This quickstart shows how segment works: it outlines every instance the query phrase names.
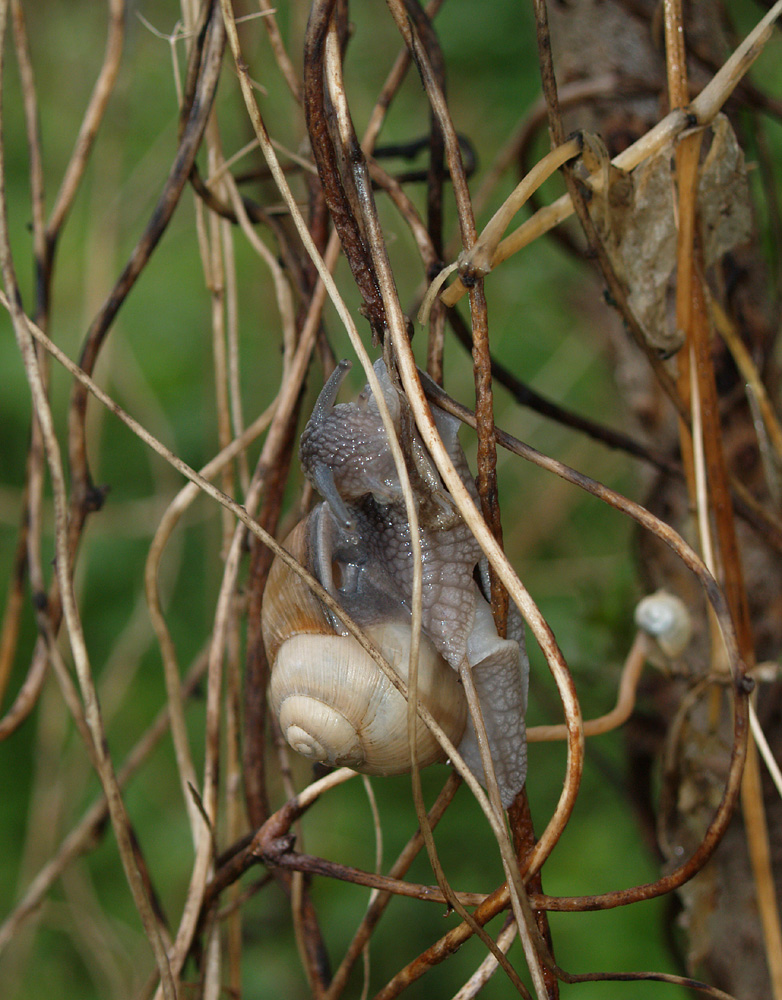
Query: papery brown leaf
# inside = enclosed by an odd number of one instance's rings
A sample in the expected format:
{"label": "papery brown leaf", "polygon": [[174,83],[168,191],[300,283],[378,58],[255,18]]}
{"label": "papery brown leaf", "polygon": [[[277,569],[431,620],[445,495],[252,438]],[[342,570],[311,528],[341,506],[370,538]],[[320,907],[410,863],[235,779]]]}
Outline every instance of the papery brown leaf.
{"label": "papery brown leaf", "polygon": [[[676,329],[669,298],[672,277],[676,264],[677,228],[674,208],[676,195],[671,166],[675,152],[670,145],[638,166],[630,175],[611,169],[606,195],[603,190],[593,193],[590,209],[615,269],[628,289],[628,301],[650,344],[664,356],[673,355],[682,345],[682,332]],[[751,238],[752,226],[746,168],[743,153],[727,118],[720,114],[713,124],[711,145],[700,169],[698,188],[698,210],[707,267],[715,264],[729,251]]]}

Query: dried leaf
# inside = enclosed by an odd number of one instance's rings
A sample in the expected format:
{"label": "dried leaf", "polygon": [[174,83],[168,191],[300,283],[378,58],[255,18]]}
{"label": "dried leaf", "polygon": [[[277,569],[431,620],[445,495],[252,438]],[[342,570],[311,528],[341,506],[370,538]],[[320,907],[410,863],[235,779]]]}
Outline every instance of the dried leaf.
{"label": "dried leaf", "polygon": [[[598,195],[593,201],[601,215],[595,214],[595,219],[616,272],[628,290],[628,302],[651,345],[665,355],[675,352],[681,345],[681,335],[669,324],[667,316],[667,298],[670,279],[676,260],[676,231],[674,221],[674,190],[671,169],[672,149],[667,149],[643,162],[632,174],[610,179],[607,198]],[[614,189],[621,180],[622,188],[618,198]],[[629,180],[632,184],[629,196],[626,192]]]}
{"label": "dried leaf", "polygon": [[[673,147],[668,147],[640,164],[630,176],[612,168],[608,176],[607,195],[601,190],[595,191],[589,208],[616,271],[628,290],[628,302],[651,345],[666,357],[682,347],[681,333],[675,328],[669,308],[669,292],[676,263],[677,239],[675,216],[675,190],[672,169]],[[750,237],[752,224],[746,170],[743,153],[727,118],[721,114],[715,119],[711,144],[700,170],[698,186],[698,206],[706,267],[715,263],[726,253]]]}
{"label": "dried leaf", "polygon": [[752,222],[746,166],[743,152],[727,117],[721,114],[713,122],[713,139],[700,173],[698,188],[698,202],[705,263],[710,266],[735,247],[748,241],[752,233]]}

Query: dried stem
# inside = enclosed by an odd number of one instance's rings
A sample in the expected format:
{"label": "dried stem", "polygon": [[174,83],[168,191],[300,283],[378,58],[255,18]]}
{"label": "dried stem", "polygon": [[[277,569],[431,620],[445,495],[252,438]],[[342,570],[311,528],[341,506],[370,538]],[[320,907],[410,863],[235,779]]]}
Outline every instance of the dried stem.
{"label": "dried stem", "polygon": [[[167,1000],[174,1000],[176,992],[155,913],[140,868],[128,820],[108,750],[80,621],[73,594],[67,534],[66,490],[60,452],[32,338],[21,306],[8,233],[5,185],[5,168],[3,151],[0,146],[0,261],[10,312],[42,434],[55,498],[57,573],[69,638],[85,708],[85,716],[95,755],[96,766],[107,798],[124,869],[147,935],[154,952]],[[2,52],[8,11],[8,2],[0,4],[0,52]],[[0,77],[2,73],[2,62],[0,58]]]}
{"label": "dried stem", "polygon": [[[79,856],[92,848],[99,840],[106,828],[108,806],[106,798],[101,798],[93,804],[63,840],[56,852],[40,870],[19,901],[0,926],[0,953],[13,940],[23,922],[36,912],[45,896],[66,868]],[[139,769],[166,733],[170,721],[168,708],[164,707],[146,732],[129,753],[125,762],[117,771],[117,783],[121,789]],[[193,665],[183,685],[183,694],[191,698],[206,669],[205,655]]]}
{"label": "dried stem", "polygon": [[[362,954],[369,991],[369,943],[394,895],[454,908],[461,922],[393,975],[376,996],[395,997],[477,935],[487,956],[456,996],[475,997],[501,964],[520,996],[531,996],[507,955],[519,931],[537,1000],[555,1000],[560,982],[654,980],[725,999],[726,993],[682,977],[654,973],[570,974],[555,963],[546,913],[606,909],[670,893],[702,869],[723,836],[741,794],[776,996],[782,997],[782,947],[757,759],[747,749],[748,721],[762,737],[749,701],[755,652],[733,514],[744,517],[767,545],[782,547],[782,530],[774,511],[728,473],[710,346],[714,322],[740,368],[770,481],[782,457],[782,433],[764,377],[769,354],[751,356],[740,340],[745,332],[710,298],[697,238],[698,153],[702,132],[734,89],[753,105],[778,113],[775,102],[741,81],[782,11],[780,0],[692,101],[678,0],[663,4],[671,113],[612,162],[626,172],[667,145],[678,145],[678,324],[689,337],[678,385],[648,347],[649,363],[680,418],[683,460],[564,409],[521,383],[492,357],[483,277],[500,261],[576,209],[621,317],[643,347],[643,334],[629,307],[624,275],[615,273],[585,204],[603,191],[610,164],[581,133],[566,141],[558,106],[654,89],[614,73],[557,89],[543,0],[535,2],[545,98],[525,115],[472,201],[467,184],[471,147],[458,136],[446,97],[445,61],[432,22],[443,1],[386,0],[404,45],[379,94],[361,143],[352,124],[353,97],[342,74],[351,40],[349,0],[313,0],[300,80],[295,39],[303,28],[303,6],[277,15],[267,0],[258,0],[263,28],[237,26],[232,0],[182,0],[183,20],[169,37],[180,104],[176,152],[151,218],[86,334],[77,365],[47,335],[56,248],[87,171],[117,77],[124,36],[125,0],[109,0],[106,51],[48,222],[35,76],[21,0],[0,0],[0,39],[11,11],[27,141],[36,290],[31,320],[22,310],[8,237],[4,167],[0,149],[0,255],[8,309],[31,387],[33,420],[20,524],[0,641],[0,689],[22,683],[0,723],[0,740],[14,733],[37,704],[51,663],[57,684],[41,702],[41,712],[58,713],[57,740],[42,741],[37,788],[43,788],[43,764],[76,728],[70,787],[78,788],[92,764],[105,793],[72,829],[29,835],[20,898],[0,925],[0,950],[9,946],[61,877],[69,911],[80,911],[68,932],[76,949],[110,949],[101,911],[73,864],[111,829],[156,963],[138,996],[182,996],[185,966],[200,996],[241,995],[243,904],[272,879],[288,898],[294,935],[312,996],[337,1000]],[[631,713],[648,650],[646,638],[636,635],[618,680],[615,708],[584,723],[573,680],[551,629],[503,551],[496,473],[497,445],[557,475],[629,517],[666,546],[701,585],[712,621],[712,661],[703,681],[681,703],[673,735],[683,741],[685,721],[707,692],[714,707],[731,698],[732,742],[722,793],[702,839],[685,860],[652,882],[584,896],[548,896],[540,872],[571,817],[584,767],[584,738],[622,725]],[[471,672],[464,666],[462,680],[482,755],[485,791],[417,698],[417,660],[423,587],[418,512],[399,443],[366,349],[334,277],[341,245],[392,378],[407,396],[420,439],[491,568],[491,605],[501,635],[510,600],[520,609],[542,651],[561,698],[564,723],[530,729],[529,741],[566,740],[567,762],[556,808],[538,841],[525,791],[503,815]],[[452,762],[451,778],[429,811],[415,766],[411,786],[419,826],[386,874],[381,863],[382,811],[369,791],[378,854],[374,873],[306,852],[299,821],[304,811],[354,775],[343,769],[296,793],[299,771],[267,711],[268,664],[260,627],[263,589],[274,557],[291,567],[408,701],[408,735],[422,718]],[[292,475],[301,414],[312,386],[335,362],[330,299],[378,404],[405,499],[413,558],[411,663],[406,684],[317,581],[277,543],[294,508],[305,514],[313,497]],[[127,625],[104,668],[82,634],[78,585],[92,565],[76,559],[88,513],[102,504],[88,461],[87,401],[90,394],[187,481],[157,521],[145,569],[145,588],[165,680],[166,706],[116,773],[106,740],[115,741],[116,711],[136,680],[137,648],[126,671]],[[214,457],[197,473],[98,386],[93,373],[108,333],[172,217],[189,179],[196,196],[196,227],[211,310],[216,408]],[[524,404],[687,482],[698,511],[703,560],[667,525],[635,502],[513,438],[494,425],[493,378]],[[170,725],[178,778],[194,845],[187,894],[168,929],[154,881],[124,806],[125,784]],[[214,609],[201,625],[209,635],[207,651],[183,679],[174,617],[163,610],[161,568],[172,577],[171,540],[201,493],[220,504],[222,573]],[[475,797],[498,848],[506,881],[463,893],[440,860],[441,820],[463,779]],[[412,354],[413,326],[402,310],[393,273],[374,199],[380,190],[412,235],[412,267],[432,285],[425,377]],[[333,976],[311,882],[315,876],[373,889],[368,908]],[[266,30],[276,87],[299,129],[305,116],[313,159],[288,134],[282,144],[267,133],[239,33]],[[428,129],[421,140],[374,150],[389,107],[413,61],[423,82]],[[538,163],[479,236],[473,213],[514,157],[527,159],[546,115],[555,150]],[[479,502],[473,502],[439,438],[433,407],[452,413],[477,430]],[[511,219],[540,179],[583,153],[578,169],[597,167],[583,183],[568,177],[569,194],[505,237]],[[442,392],[446,320],[473,355],[475,415]],[[67,491],[49,394],[50,356],[74,379],[68,441],[72,487]],[[248,330],[280,377],[275,398],[245,415],[248,372],[241,370]],[[462,249],[458,280],[438,298],[434,280],[443,281],[444,229],[452,189]],[[39,633],[25,671],[11,672],[30,590]],[[239,268],[248,253],[274,291],[245,308]],[[245,131],[233,156],[223,153],[223,110],[240,93]],[[437,885],[407,881],[407,872],[425,846]],[[423,169],[383,170],[384,156],[429,157]],[[199,732],[188,705],[197,677],[206,676]],[[258,146],[265,165],[235,174],[238,161]],[[470,285],[470,325],[449,308]],[[54,573],[50,567],[48,473],[54,494]],[[99,973],[117,991],[122,969],[106,960]],[[260,863],[270,874],[243,887],[239,878]],[[485,924],[504,910],[505,925],[488,933]],[[417,200],[406,185],[426,182],[426,195]],[[714,578],[725,572],[725,595]]]}
{"label": "dried stem", "polygon": [[[199,71],[192,104],[182,135],[178,152],[161,195],[144,233],[100,311],[91,324],[81,351],[80,362],[82,369],[88,373],[93,371],[103,341],[118,310],[146,265],[168,224],[179,201],[204,132],[218,82],[225,39],[222,20],[214,13],[216,8],[210,5],[206,11],[211,11],[203,35],[203,58],[196,63]],[[69,453],[73,483],[70,514],[70,544],[71,550],[87,514],[103,501],[92,485],[88,467],[85,432],[87,393],[78,383],[74,388],[69,420]]]}
{"label": "dried stem", "polygon": [[[730,497],[729,475],[723,448],[716,386],[711,353],[711,328],[696,229],[698,168],[702,134],[698,132],[682,137],[675,153],[678,195],[677,285],[676,290],[677,324],[685,336],[685,348],[680,352],[679,392],[693,409],[692,431],[680,424],[681,447],[691,500],[695,502],[701,526],[701,545],[707,564],[713,566],[710,518],[715,526],[726,598],[736,629],[740,654],[750,669],[755,665],[755,650],[748,601]],[[774,997],[782,999],[782,924],[776,904],[757,752],[752,747],[747,757],[741,795],[750,858],[756,886]],[[672,108],[684,107],[689,99],[683,17],[680,0],[666,0],[664,7],[669,96]]]}

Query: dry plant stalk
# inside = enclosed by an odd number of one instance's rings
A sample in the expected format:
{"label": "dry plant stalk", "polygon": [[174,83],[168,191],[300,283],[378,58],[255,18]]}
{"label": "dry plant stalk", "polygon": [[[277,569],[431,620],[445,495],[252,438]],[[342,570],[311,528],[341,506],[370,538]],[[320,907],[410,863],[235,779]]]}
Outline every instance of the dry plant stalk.
{"label": "dry plant stalk", "polygon": [[[740,802],[766,952],[756,975],[782,1000],[782,942],[772,860],[778,847],[749,722],[771,767],[782,736],[763,704],[780,650],[755,640],[756,624],[780,593],[759,608],[743,566],[748,531],[765,554],[782,552],[782,449],[770,337],[753,342],[746,316],[732,306],[721,267],[739,239],[717,222],[703,235],[730,156],[733,202],[740,203],[746,180],[740,148],[721,110],[733,95],[776,115],[780,110],[744,79],[782,11],[777,2],[729,58],[709,67],[709,80],[695,88],[688,72],[688,23],[677,0],[663,4],[667,114],[645,124],[621,153],[587,126],[567,137],[566,119],[609,97],[632,69],[618,66],[561,81],[553,54],[564,15],[534,0],[543,100],[526,114],[474,202],[446,84],[446,62],[433,21],[444,1],[392,0],[369,15],[396,29],[398,54],[359,141],[354,120],[360,96],[343,75],[354,46],[347,0],[292,4],[288,27],[266,1],[250,16],[229,0],[182,0],[181,20],[169,35],[178,104],[177,147],[148,222],[83,337],[76,362],[56,341],[57,248],[89,171],[118,86],[129,13],[123,0],[109,0],[104,57],[50,210],[46,210],[44,141],[39,131],[38,68],[23,0],[0,0],[0,54],[14,49],[28,153],[34,289],[28,302],[20,289],[21,252],[9,219],[9,150],[0,142],[0,301],[10,320],[30,393],[30,437],[0,643],[1,751],[12,754],[27,719],[53,718],[63,746],[72,725],[83,746],[66,754],[81,783],[94,770],[101,794],[70,830],[62,802],[49,832],[31,820],[20,892],[1,917],[0,951],[11,958],[11,988],[21,988],[36,926],[45,926],[58,882],[70,893],[74,942],[105,961],[106,996],[253,996],[245,981],[250,907],[280,887],[310,995],[335,1000],[354,984],[364,956],[364,996],[396,997],[476,936],[487,953],[455,995],[475,997],[499,970],[517,995],[556,1000],[561,985],[600,980],[651,980],[729,998],[730,977],[652,972],[574,973],[559,967],[547,913],[611,909],[680,891],[692,926],[709,909],[697,889],[718,870],[719,848]],[[261,632],[261,604],[273,557],[284,562],[405,697],[412,764],[408,842],[383,875],[381,782],[365,782],[378,846],[375,872],[305,852],[300,820],[310,809],[339,801],[355,772],[344,768],[310,779],[290,754],[266,705],[270,668]],[[552,678],[562,707],[550,723],[529,728],[529,742],[566,742],[565,772],[551,817],[533,817],[525,788],[505,807],[470,666],[459,666],[481,755],[482,782],[418,696],[424,598],[421,509],[409,462],[370,353],[383,356],[438,483],[482,552],[486,593],[498,640],[505,638],[518,608]],[[685,652],[653,625],[636,633],[617,684],[616,707],[584,721],[577,687],[550,625],[504,551],[498,448],[522,458],[628,516],[658,548],[643,569],[649,578],[686,593],[697,639]],[[409,672],[403,681],[327,588],[277,541],[313,499],[307,491],[291,513],[289,483],[300,498],[296,454],[308,388],[328,378],[336,362],[330,303],[376,400],[409,531],[411,568]],[[679,441],[616,431],[541,397],[493,358],[489,322],[493,270],[574,212],[633,346],[635,362]],[[117,319],[142,274],[156,269],[156,248],[190,194],[212,338],[216,454],[197,471],[104,387],[95,367],[118,338]],[[178,476],[165,482],[140,580],[163,677],[164,699],[125,757],[112,752],[122,705],[140,679],[123,680],[123,655],[98,672],[80,574],[90,552],[84,532],[107,498],[93,478],[98,449],[88,426],[95,400]],[[633,722],[636,695],[650,663],[676,685],[677,712],[665,740],[659,824],[662,848],[677,843],[659,879],[589,895],[552,896],[544,891],[545,865],[572,818],[584,774],[585,739]],[[519,402],[653,467],[672,490],[684,483],[697,530],[663,516],[501,430],[495,423],[495,380],[507,386]],[[201,496],[220,506],[221,577],[191,665],[182,663],[163,578],[184,544],[183,518]],[[162,876],[132,818],[127,789],[164,737],[170,739],[182,828],[189,828],[187,886],[162,899]],[[84,861],[110,829],[146,942],[132,973],[109,961],[102,906],[85,906]],[[468,792],[476,799],[497,854],[499,881],[469,892],[452,883],[439,826],[447,812],[459,813]],[[371,970],[372,939],[396,896],[437,904],[457,916],[440,940],[420,940],[416,957],[397,956],[379,984]],[[415,67],[424,89],[418,96],[429,118],[426,170],[397,176],[385,168],[378,138],[404,80]],[[279,383],[267,399],[244,401],[246,276],[268,288],[263,334],[280,355]],[[727,400],[720,396],[716,328],[748,386],[745,414],[762,473],[759,485],[742,481],[733,462]],[[402,306],[383,201],[411,233],[428,378],[420,372],[411,341],[413,324]],[[368,907],[332,970],[318,878],[327,891],[337,880],[372,889]],[[481,231],[475,217],[517,155],[523,163],[546,116],[551,144]],[[454,768],[435,802],[427,807],[413,736],[421,719]],[[468,409],[443,388],[448,324],[471,351],[475,406]],[[441,435],[442,412],[475,429],[477,488],[471,492]],[[684,799],[698,778],[687,736],[698,737],[717,761],[706,801],[687,814]],[[505,236],[514,216],[552,173],[562,171],[569,192]],[[295,153],[269,133],[265,86],[309,142]],[[676,260],[640,260],[638,232],[652,218]],[[655,335],[669,297],[675,304],[675,326],[662,358]],[[61,414],[50,382],[53,364],[70,378],[70,401]],[[712,971],[708,934],[688,941],[690,963]],[[224,150],[224,121],[239,121],[246,145]],[[646,18],[646,4],[610,0],[617,17]],[[424,850],[436,885],[406,879]],[[8,115],[9,66],[0,65],[4,115]],[[364,333],[346,301],[358,290]],[[34,610],[37,638],[24,639],[27,609]],[[572,19],[595,17],[588,3],[573,3]],[[634,81],[644,98],[661,91],[651,80]],[[263,32],[271,59],[254,60]],[[410,182],[427,183],[423,210]],[[469,325],[455,307],[469,293]],[[51,737],[41,721],[40,761]],[[50,528],[55,556],[53,569],[45,556]],[[259,865],[265,874],[252,884],[245,875]],[[445,232],[450,207],[459,232]],[[35,792],[46,791],[42,767]]]}

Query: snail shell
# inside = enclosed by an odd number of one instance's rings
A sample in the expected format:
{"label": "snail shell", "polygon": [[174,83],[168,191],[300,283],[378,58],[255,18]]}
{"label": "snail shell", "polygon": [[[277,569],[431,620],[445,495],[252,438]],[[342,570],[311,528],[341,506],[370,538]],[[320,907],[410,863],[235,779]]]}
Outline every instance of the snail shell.
{"label": "snail shell", "polygon": [[[348,766],[368,774],[394,774],[411,770],[407,730],[407,702],[353,636],[338,633],[327,612],[300,577],[277,559],[270,572],[262,609],[264,641],[271,664],[270,703],[288,743],[308,759],[333,766]],[[466,727],[467,705],[459,678],[423,633],[419,649],[418,700],[427,707],[452,741],[458,745]],[[406,681],[409,667],[410,624],[402,615],[392,615],[390,621],[361,623],[367,634],[399,676]],[[420,767],[445,759],[444,752],[419,717],[416,732],[417,758]],[[283,544],[302,564],[312,569],[307,517],[295,529]]]}
{"label": "snail shell", "polygon": [[662,589],[640,600],[635,610],[635,621],[637,626],[653,638],[664,654],[674,660],[681,655],[688,644],[692,635],[692,622],[686,604],[678,597]]}

